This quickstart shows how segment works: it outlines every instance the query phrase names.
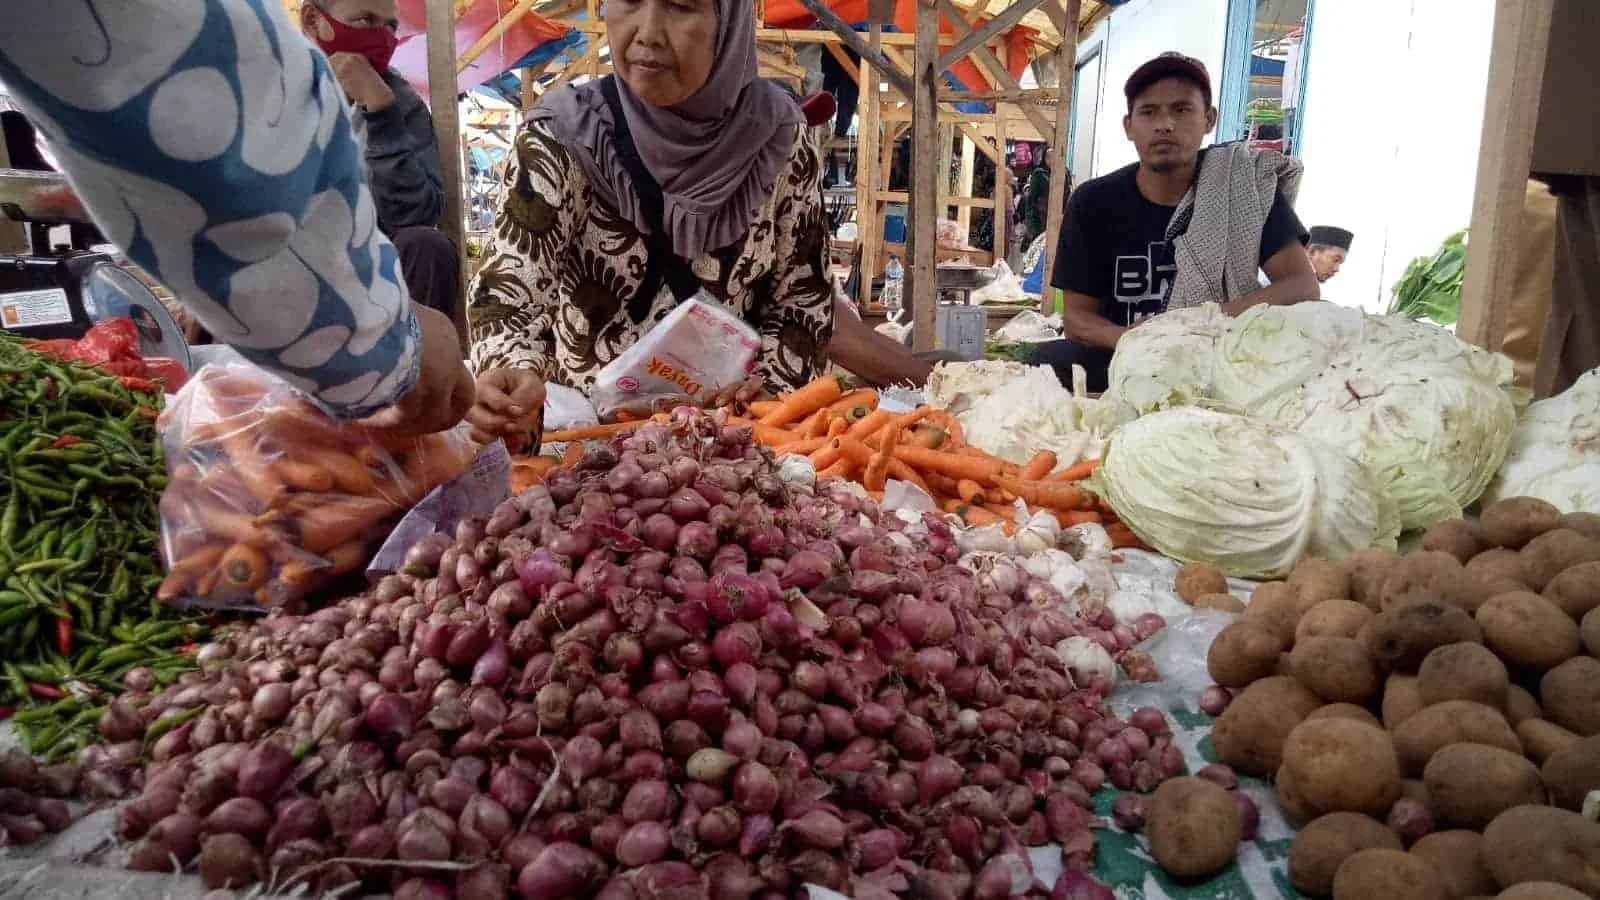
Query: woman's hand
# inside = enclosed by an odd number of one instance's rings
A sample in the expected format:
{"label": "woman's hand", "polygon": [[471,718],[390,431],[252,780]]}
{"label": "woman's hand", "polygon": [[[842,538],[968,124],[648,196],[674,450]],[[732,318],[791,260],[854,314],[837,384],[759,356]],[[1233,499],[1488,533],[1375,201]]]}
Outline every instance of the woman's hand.
{"label": "woman's hand", "polygon": [[417,380],[411,391],[396,404],[363,421],[369,428],[400,436],[415,436],[436,433],[449,429],[459,422],[473,403],[474,387],[471,373],[462,362],[458,334],[452,321],[442,313],[413,302],[412,311],[418,322],[421,334],[419,349],[420,361]]}
{"label": "woman's hand", "polygon": [[515,454],[537,445],[542,431],[542,418],[546,393],[544,381],[532,372],[522,369],[498,368],[484,371],[477,378],[475,403],[467,414],[467,420],[472,427],[473,440],[485,444],[501,438],[509,450]]}
{"label": "woman's hand", "polygon": [[766,392],[765,380],[759,376],[752,376],[740,384],[717,393],[702,404],[706,408],[714,409],[728,406],[743,407],[754,400],[760,399]]}
{"label": "woman's hand", "polygon": [[675,395],[655,397],[646,402],[620,407],[611,411],[606,418],[614,421],[623,416],[639,419],[648,418],[655,414],[668,412],[680,406],[695,406],[707,409],[716,409],[730,406],[741,408],[753,400],[761,398],[766,392],[765,381],[759,376],[752,376],[742,383],[715,393],[707,393],[695,398],[685,395]]}

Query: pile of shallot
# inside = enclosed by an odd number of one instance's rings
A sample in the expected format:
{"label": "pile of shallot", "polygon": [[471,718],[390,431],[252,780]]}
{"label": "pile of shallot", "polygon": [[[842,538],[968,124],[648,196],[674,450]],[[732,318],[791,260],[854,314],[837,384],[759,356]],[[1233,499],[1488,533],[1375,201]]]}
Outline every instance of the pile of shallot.
{"label": "pile of shallot", "polygon": [[66,801],[79,787],[78,766],[71,764],[41,767],[19,750],[0,751],[0,847],[28,844],[50,833],[62,831],[72,823],[73,815]]}
{"label": "pile of shallot", "polygon": [[303,617],[273,617],[203,649],[202,668],[160,694],[124,694],[100,723],[109,744],[85,760],[97,770],[134,757],[155,732],[136,798],[119,813],[133,868],[159,871],[195,863],[208,886],[339,887],[357,882],[400,898],[600,897],[609,900],[781,898],[814,883],[866,900],[900,894],[987,900],[1040,892],[1023,847],[1059,844],[1074,897],[1087,885],[1095,844],[1089,798],[1107,782],[1146,791],[1184,768],[1163,715],[1148,708],[1121,722],[1103,712],[1104,679],[1078,687],[1053,645],[1118,625],[1077,622],[1034,582],[997,590],[961,566],[948,524],[932,516],[907,522],[826,483],[815,494],[791,489],[746,432],[695,412],[678,411],[670,424],[641,427],[499,507],[491,517],[421,541],[403,568],[364,594]]}

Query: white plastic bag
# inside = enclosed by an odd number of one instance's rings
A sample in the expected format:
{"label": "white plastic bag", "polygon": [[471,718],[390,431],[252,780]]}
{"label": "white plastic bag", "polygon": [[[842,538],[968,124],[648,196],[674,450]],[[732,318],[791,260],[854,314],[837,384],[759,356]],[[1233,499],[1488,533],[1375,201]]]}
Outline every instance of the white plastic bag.
{"label": "white plastic bag", "polygon": [[544,431],[554,431],[581,428],[600,424],[598,416],[592,404],[580,391],[560,384],[547,383],[543,419]]}
{"label": "white plastic bag", "polygon": [[619,409],[649,405],[673,398],[701,399],[741,383],[752,372],[761,341],[756,332],[702,291],[676,308],[597,374],[589,398],[602,418]]}
{"label": "white plastic bag", "polygon": [[994,279],[971,293],[970,299],[973,304],[1006,304],[1027,302],[1030,298],[1021,281],[1005,261],[1001,260],[989,269]]}
{"label": "white plastic bag", "polygon": [[1035,343],[1062,339],[1061,318],[1057,315],[1047,317],[1034,310],[1026,310],[1018,314],[995,332],[995,339],[1015,343]]}

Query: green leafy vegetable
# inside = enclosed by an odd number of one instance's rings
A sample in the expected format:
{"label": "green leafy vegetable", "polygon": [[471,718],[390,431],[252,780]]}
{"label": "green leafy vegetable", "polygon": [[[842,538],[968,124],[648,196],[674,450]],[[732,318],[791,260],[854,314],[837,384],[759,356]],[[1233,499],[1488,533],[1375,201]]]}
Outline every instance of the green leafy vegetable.
{"label": "green leafy vegetable", "polygon": [[1448,328],[1457,321],[1462,283],[1466,261],[1466,231],[1459,231],[1446,239],[1438,251],[1432,257],[1419,257],[1413,261],[1395,287],[1388,314],[1418,320],[1426,320]]}

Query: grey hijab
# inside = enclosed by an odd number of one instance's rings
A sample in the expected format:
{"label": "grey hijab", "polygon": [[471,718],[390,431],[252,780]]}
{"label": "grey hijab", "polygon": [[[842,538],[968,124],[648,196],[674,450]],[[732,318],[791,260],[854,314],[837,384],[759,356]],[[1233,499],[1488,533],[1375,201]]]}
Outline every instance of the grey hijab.
{"label": "grey hijab", "polygon": [[[749,0],[717,0],[716,58],[706,84],[686,101],[673,107],[654,107],[641,100],[617,77],[617,85],[626,122],[642,161],[663,190],[664,225],[675,254],[690,259],[733,243],[744,233],[770,195],[797,138],[801,115],[796,102],[778,86],[758,77],[754,6]],[[552,132],[578,159],[598,196],[645,233],[651,227],[613,144],[613,115],[595,80],[581,86],[564,88],[544,99],[530,118],[547,122]]]}

